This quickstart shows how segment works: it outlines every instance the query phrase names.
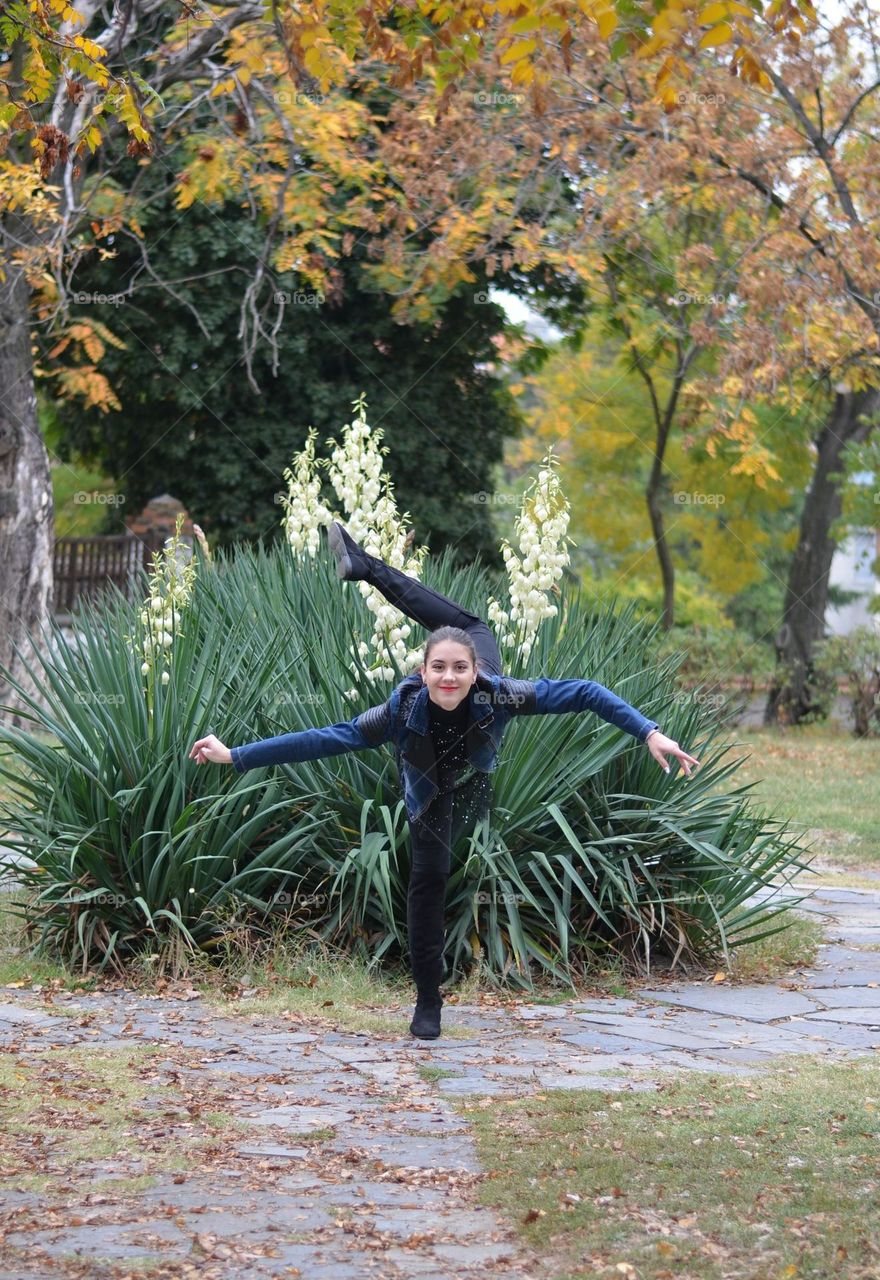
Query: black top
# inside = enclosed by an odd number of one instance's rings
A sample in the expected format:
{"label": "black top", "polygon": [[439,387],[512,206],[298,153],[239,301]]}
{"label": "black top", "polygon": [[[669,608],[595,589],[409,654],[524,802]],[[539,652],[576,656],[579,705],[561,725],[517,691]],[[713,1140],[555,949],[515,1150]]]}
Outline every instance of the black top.
{"label": "black top", "polygon": [[429,699],[428,704],[431,736],[434,746],[438,787],[441,792],[453,790],[458,773],[468,766],[465,736],[469,718],[468,698],[466,696],[455,710],[446,710]]}

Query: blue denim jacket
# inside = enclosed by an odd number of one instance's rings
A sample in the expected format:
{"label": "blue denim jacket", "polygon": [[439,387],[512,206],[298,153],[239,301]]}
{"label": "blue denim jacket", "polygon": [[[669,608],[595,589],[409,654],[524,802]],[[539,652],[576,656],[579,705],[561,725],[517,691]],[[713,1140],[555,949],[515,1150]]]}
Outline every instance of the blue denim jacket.
{"label": "blue denim jacket", "polygon": [[[232,763],[237,771],[276,764],[300,762],[379,746],[389,742],[394,745],[403,786],[406,812],[411,823],[423,814],[438,792],[433,745],[429,730],[429,693],[418,672],[399,682],[386,702],[367,710],[348,722],[290,733],[231,748]],[[495,769],[503,735],[513,715],[591,711],[641,741],[658,725],[602,685],[588,680],[539,678],[533,681],[479,673],[468,695],[470,714],[466,736],[467,757],[474,770],[489,773]]]}

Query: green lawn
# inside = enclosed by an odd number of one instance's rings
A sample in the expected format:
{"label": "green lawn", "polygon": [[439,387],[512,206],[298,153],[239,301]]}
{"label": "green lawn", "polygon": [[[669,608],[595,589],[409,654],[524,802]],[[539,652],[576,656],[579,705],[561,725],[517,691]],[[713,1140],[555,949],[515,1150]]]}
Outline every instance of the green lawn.
{"label": "green lawn", "polygon": [[794,730],[752,729],[737,735],[738,754],[747,758],[736,776],[744,782],[757,783],[750,794],[771,813],[788,818],[801,825],[820,863],[837,864],[851,871],[880,866],[880,752],[880,739],[857,739],[843,729],[815,724]]}
{"label": "green lawn", "polygon": [[734,1079],[695,1072],[668,1079],[659,1092],[550,1091],[530,1097],[456,1102],[475,1129],[479,1155],[490,1175],[478,1191],[483,1202],[502,1210],[541,1259],[534,1280],[569,1280],[582,1276],[652,1280],[814,1280],[874,1280],[880,1273],[880,1163],[877,1155],[880,1106],[880,1065],[869,1060],[834,1063],[805,1059],[755,1076]]}

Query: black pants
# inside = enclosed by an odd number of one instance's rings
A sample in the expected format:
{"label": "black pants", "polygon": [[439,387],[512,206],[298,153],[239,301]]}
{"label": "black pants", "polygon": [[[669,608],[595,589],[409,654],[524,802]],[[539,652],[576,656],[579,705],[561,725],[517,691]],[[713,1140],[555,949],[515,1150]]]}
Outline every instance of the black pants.
{"label": "black pants", "polygon": [[[445,899],[454,842],[488,812],[491,799],[491,783],[487,774],[477,773],[455,791],[439,793],[420,819],[411,824],[411,870],[407,902],[407,922],[412,972],[418,991],[435,992],[444,975]],[[444,596],[375,557],[369,556],[369,580],[395,608],[430,631],[449,624],[467,631],[473,642],[481,671],[501,675],[501,658],[493,633],[482,619]]]}

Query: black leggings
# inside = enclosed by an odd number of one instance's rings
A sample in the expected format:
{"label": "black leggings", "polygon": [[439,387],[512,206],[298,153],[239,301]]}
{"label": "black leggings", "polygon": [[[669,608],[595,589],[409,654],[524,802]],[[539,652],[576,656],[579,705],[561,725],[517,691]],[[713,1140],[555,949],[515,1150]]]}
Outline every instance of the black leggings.
{"label": "black leggings", "polygon": [[[471,831],[480,817],[487,815],[491,801],[491,784],[488,775],[478,772],[453,792],[439,792],[422,817],[411,824],[411,870],[407,902],[407,924],[412,972],[418,991],[435,992],[444,975],[445,902],[453,845],[465,829]],[[467,609],[377,558],[368,555],[370,570],[368,581],[396,608],[430,631],[445,625],[460,627],[471,636],[481,671],[501,675],[501,658],[493,633],[485,622]]]}

